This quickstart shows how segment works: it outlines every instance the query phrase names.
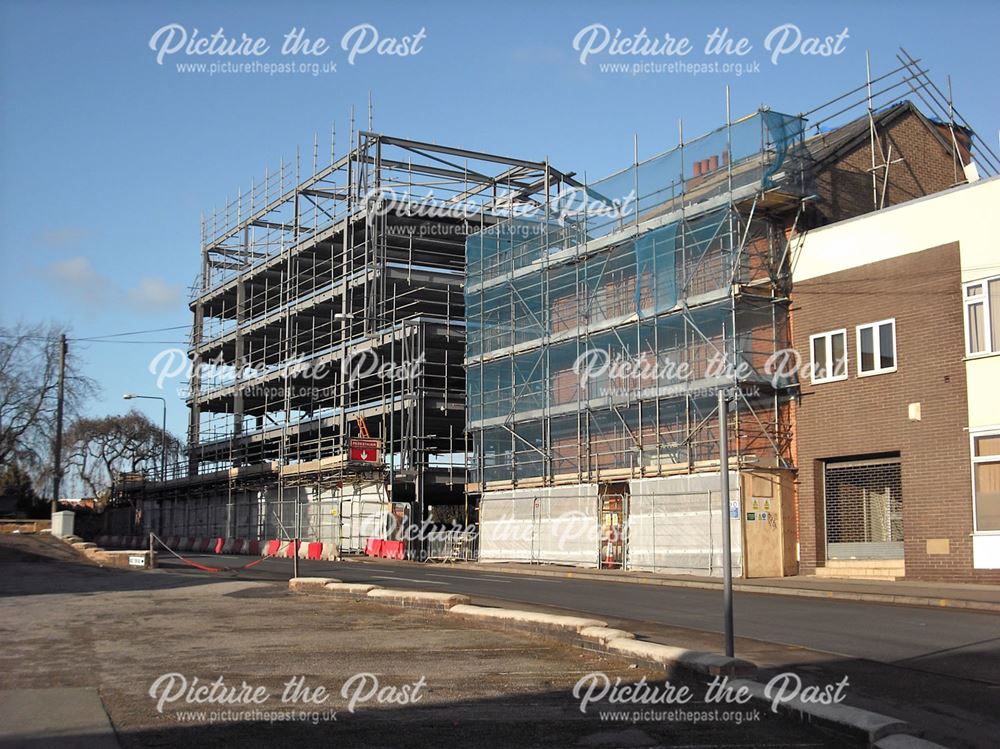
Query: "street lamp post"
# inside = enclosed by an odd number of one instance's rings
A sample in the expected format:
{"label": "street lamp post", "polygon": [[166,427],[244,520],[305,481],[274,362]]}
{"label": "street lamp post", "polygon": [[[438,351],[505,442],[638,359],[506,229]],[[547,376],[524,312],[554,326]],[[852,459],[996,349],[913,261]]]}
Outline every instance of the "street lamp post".
{"label": "street lamp post", "polygon": [[734,657],[733,604],[732,577],[732,558],[730,520],[730,491],[728,445],[728,404],[726,390],[720,389],[718,393],[719,439],[721,495],[723,560],[724,624],[725,654],[729,657]]}
{"label": "street lamp post", "polygon": [[159,396],[154,396],[142,395],[131,393],[127,393],[123,395],[123,399],[127,400],[136,399],[146,399],[161,400],[163,407],[161,437],[161,481],[166,481],[166,454],[167,450],[166,439],[166,398]]}

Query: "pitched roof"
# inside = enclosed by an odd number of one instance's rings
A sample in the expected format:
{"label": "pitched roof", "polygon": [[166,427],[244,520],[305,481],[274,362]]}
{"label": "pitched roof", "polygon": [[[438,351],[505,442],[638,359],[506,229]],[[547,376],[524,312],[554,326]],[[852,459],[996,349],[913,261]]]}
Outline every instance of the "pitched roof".
{"label": "pitched roof", "polygon": [[[858,118],[827,132],[820,133],[806,139],[805,144],[806,150],[816,166],[820,166],[868,141],[870,134],[869,118],[867,113]],[[942,133],[940,128],[932,122],[909,100],[904,100],[872,113],[877,127],[885,127],[908,113],[915,115],[948,152],[952,152],[952,144]]]}

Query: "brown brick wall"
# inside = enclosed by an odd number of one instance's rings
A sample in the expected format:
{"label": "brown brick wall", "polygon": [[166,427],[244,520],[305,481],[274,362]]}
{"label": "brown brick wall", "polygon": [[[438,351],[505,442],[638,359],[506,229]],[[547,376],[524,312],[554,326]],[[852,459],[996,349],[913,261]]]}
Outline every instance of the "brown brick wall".
{"label": "brown brick wall", "polygon": [[[956,183],[955,166],[951,151],[929,130],[923,120],[911,112],[907,112],[885,126],[877,128],[882,150],[886,155],[891,145],[892,151],[888,187],[885,200],[886,207],[949,188]],[[866,137],[863,143],[817,175],[815,189],[818,196],[819,223],[834,222],[873,211],[870,140]],[[876,171],[879,180],[878,195],[882,194],[883,170]],[[882,164],[883,160],[876,144],[876,164]],[[958,179],[964,178],[960,169]]]}
{"label": "brown brick wall", "polygon": [[[793,296],[794,346],[802,353],[804,366],[809,366],[809,335],[846,327],[849,377],[842,381],[812,385],[807,369],[800,374],[802,399],[797,408],[799,535],[802,573],[808,573],[824,562],[825,529],[823,523],[822,461],[833,458],[897,452],[901,455],[905,563],[907,578],[1000,582],[1000,571],[973,570],[971,543],[972,519],[971,476],[968,434],[959,246],[955,243],[796,283]],[[887,319],[896,319],[897,372],[858,378],[856,325]],[[927,555],[926,540],[948,538],[951,552],[946,555]],[[915,422],[908,419],[908,403],[920,402],[923,420]]]}

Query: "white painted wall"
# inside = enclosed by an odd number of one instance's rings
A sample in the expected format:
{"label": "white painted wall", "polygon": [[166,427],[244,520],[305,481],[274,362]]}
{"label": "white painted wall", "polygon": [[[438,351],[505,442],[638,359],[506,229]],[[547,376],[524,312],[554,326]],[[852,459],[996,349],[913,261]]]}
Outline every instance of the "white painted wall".
{"label": "white painted wall", "polygon": [[996,220],[1000,205],[1000,176],[961,186],[940,193],[810,231],[792,254],[794,281],[800,281],[928,249],[955,241],[960,243],[963,282],[1000,273],[1000,242],[997,238]]}

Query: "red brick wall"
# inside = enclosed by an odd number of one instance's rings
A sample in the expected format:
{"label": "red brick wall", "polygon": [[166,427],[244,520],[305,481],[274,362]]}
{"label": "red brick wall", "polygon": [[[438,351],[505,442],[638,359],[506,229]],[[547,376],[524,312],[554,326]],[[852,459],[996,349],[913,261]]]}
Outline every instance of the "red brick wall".
{"label": "red brick wall", "polygon": [[[793,296],[794,345],[802,354],[805,367],[810,360],[809,335],[847,327],[848,379],[813,386],[807,369],[801,373],[801,401],[797,409],[799,535],[802,573],[809,573],[824,562],[825,529],[823,511],[822,461],[833,458],[895,452],[901,455],[906,577],[916,579],[1000,582],[1000,571],[972,570],[972,498],[967,409],[959,248],[955,243],[796,283]],[[888,319],[896,319],[897,372],[858,378],[856,325]],[[927,539],[949,539],[950,554],[927,554]],[[908,419],[908,403],[921,403],[922,421]]]}
{"label": "red brick wall", "polygon": [[[917,115],[907,112],[886,126],[877,128],[882,152],[888,156],[888,149],[892,148],[888,187],[884,205],[887,207],[952,187],[956,183],[955,166],[952,154]],[[834,222],[873,211],[870,139],[866,138],[863,143],[817,175],[815,189],[819,199],[817,209],[820,215],[817,219],[819,223]],[[881,198],[884,172],[878,169],[878,194]],[[884,164],[876,143],[876,165]],[[958,180],[965,179],[959,166]]]}

